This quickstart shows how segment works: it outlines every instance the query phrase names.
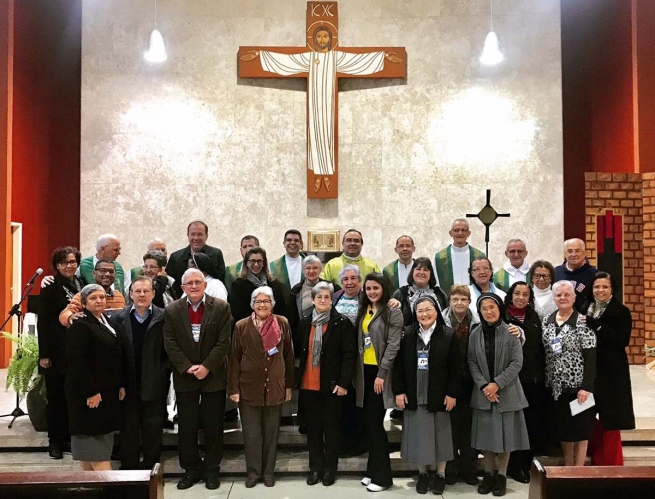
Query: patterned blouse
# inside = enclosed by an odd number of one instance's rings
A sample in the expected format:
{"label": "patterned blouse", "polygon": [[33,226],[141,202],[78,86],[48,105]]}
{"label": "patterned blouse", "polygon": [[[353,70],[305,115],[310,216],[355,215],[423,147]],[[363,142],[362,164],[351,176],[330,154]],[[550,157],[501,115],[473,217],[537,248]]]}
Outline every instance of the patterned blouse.
{"label": "patterned blouse", "polygon": [[592,391],[595,374],[595,360],[596,338],[595,333],[585,325],[584,316],[574,312],[571,316],[561,327],[556,322],[557,311],[553,313],[543,319],[543,332],[542,337],[546,353],[546,385],[552,388],[554,400],[557,400],[562,392],[573,392],[583,389],[587,391]]}

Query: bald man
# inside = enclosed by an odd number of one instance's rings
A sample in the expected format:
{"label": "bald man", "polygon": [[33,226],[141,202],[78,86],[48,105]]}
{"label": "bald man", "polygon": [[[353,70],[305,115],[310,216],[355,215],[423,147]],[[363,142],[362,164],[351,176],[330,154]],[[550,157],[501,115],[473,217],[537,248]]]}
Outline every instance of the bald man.
{"label": "bald man", "polygon": [[78,271],[85,285],[95,283],[94,271],[96,265],[99,260],[106,260],[113,261],[115,265],[115,279],[112,288],[124,292],[125,274],[123,268],[116,260],[121,252],[121,243],[118,237],[113,234],[108,233],[99,236],[96,242],[96,254],[82,259]]}

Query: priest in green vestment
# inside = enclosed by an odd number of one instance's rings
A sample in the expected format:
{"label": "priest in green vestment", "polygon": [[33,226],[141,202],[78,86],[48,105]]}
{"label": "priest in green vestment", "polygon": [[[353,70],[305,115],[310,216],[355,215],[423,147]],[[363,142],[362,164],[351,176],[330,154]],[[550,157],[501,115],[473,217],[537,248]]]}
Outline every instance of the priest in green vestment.
{"label": "priest in green vestment", "polygon": [[413,255],[415,251],[415,247],[413,239],[410,236],[404,235],[398,238],[394,250],[399,258],[393,262],[384,267],[383,274],[388,280],[391,286],[391,295],[401,287],[407,285],[407,278],[414,262]]}
{"label": "priest in green vestment", "polygon": [[79,274],[85,284],[95,284],[94,272],[96,263],[100,260],[109,260],[114,262],[116,270],[114,284],[110,287],[123,293],[124,289],[125,276],[123,268],[116,260],[120,254],[121,248],[121,243],[117,236],[113,234],[104,234],[99,236],[96,242],[96,254],[82,259],[79,268]]}
{"label": "priest in green vestment", "polygon": [[454,284],[468,285],[470,281],[468,270],[472,261],[476,258],[485,256],[485,253],[468,244],[468,239],[471,233],[469,224],[466,219],[455,219],[452,224],[449,233],[453,240],[452,244],[443,249],[435,254],[435,269],[437,276],[439,285],[444,292],[449,293]]}
{"label": "priest in green vestment", "polygon": [[496,286],[506,292],[509,290],[510,286],[516,282],[522,281],[531,284],[530,279],[530,266],[526,260],[528,253],[525,242],[520,239],[510,239],[506,245],[505,255],[508,259],[500,270],[494,274],[493,279]]}
{"label": "priest in green vestment", "polygon": [[240,246],[240,253],[242,257],[242,260],[226,267],[225,276],[225,281],[224,283],[229,294],[231,290],[232,283],[237,279],[241,272],[243,263],[243,259],[249,249],[260,246],[259,239],[253,235],[246,235],[241,239]]}
{"label": "priest in green vestment", "polygon": [[380,273],[381,271],[378,265],[372,260],[361,255],[361,251],[363,246],[363,237],[360,231],[353,229],[349,229],[344,235],[342,240],[343,254],[340,256],[332,259],[326,263],[320,276],[324,280],[331,282],[336,285],[341,285],[339,278],[339,271],[346,265],[354,265],[359,268],[363,279],[371,272],[375,272]]}
{"label": "priest in green vestment", "polygon": [[295,229],[291,229],[286,231],[284,236],[283,243],[285,250],[285,254],[277,260],[272,261],[269,265],[270,273],[284,286],[287,296],[292,288],[300,282],[304,277],[302,265],[302,260],[306,255],[301,251],[303,248],[303,242],[301,233]]}

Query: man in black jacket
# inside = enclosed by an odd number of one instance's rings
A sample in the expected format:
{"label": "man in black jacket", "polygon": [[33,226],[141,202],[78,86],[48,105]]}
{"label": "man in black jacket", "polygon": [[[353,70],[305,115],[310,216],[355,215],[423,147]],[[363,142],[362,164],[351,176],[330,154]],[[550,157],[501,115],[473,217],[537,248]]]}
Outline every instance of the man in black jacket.
{"label": "man in black jacket", "polygon": [[565,260],[562,265],[555,267],[556,282],[560,280],[567,280],[572,282],[576,293],[576,300],[574,306],[577,311],[580,311],[587,297],[588,293],[587,287],[589,286],[598,270],[589,264],[586,258],[586,250],[584,241],[578,238],[575,238],[564,241],[564,254]]}
{"label": "man in black jacket", "polygon": [[176,251],[171,254],[166,269],[166,273],[170,276],[175,279],[174,288],[177,296],[182,296],[181,281],[182,276],[189,267],[188,262],[194,253],[203,253],[210,256],[216,268],[218,277],[223,282],[225,282],[225,264],[222,251],[219,248],[210,246],[206,244],[208,237],[208,226],[203,222],[198,220],[190,223],[187,228],[187,234],[189,245],[185,248]]}
{"label": "man in black jacket", "polygon": [[[121,469],[151,469],[154,464],[160,461],[161,456],[164,415],[162,408],[165,405],[171,368],[164,346],[163,328],[164,324],[164,313],[162,309],[153,305],[154,292],[151,278],[142,275],[132,283],[130,295],[133,304],[112,317],[111,321],[123,337],[128,363],[129,384],[123,407],[123,418],[121,430]],[[141,434],[144,460],[140,465],[139,430]]]}

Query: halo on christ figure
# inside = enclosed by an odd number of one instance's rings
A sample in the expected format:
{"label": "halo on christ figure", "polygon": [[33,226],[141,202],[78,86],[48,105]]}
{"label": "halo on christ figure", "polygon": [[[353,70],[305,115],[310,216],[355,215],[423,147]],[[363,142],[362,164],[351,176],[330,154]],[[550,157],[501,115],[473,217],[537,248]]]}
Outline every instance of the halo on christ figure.
{"label": "halo on christ figure", "polygon": [[307,33],[307,47],[314,51],[323,53],[336,48],[338,45],[338,29],[332,24],[325,21],[318,21],[309,26]]}

